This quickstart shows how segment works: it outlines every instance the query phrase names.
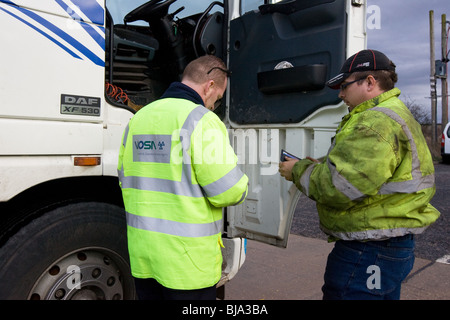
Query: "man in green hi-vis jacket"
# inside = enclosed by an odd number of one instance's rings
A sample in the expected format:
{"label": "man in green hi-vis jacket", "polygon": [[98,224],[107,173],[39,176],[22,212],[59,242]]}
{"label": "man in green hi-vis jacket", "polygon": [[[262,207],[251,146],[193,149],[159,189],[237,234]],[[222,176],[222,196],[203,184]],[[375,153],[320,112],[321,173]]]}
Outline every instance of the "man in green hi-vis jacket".
{"label": "man in green hi-vis jacket", "polygon": [[342,119],[327,155],[321,163],[311,158],[298,161],[288,158],[280,164],[280,174],[288,180],[292,180],[301,191],[316,202],[320,221],[320,227],[336,244],[328,258],[322,291],[325,299],[399,299],[402,281],[411,270],[414,262],[414,235],[421,233],[439,217],[439,212],[429,203],[435,193],[434,170],[432,159],[420,126],[406,107],[398,98],[400,90],[394,87],[397,80],[394,64],[381,52],[374,50],[362,50],[346,60],[339,74],[326,83],[331,89],[340,89],[339,96],[349,107],[349,113]]}

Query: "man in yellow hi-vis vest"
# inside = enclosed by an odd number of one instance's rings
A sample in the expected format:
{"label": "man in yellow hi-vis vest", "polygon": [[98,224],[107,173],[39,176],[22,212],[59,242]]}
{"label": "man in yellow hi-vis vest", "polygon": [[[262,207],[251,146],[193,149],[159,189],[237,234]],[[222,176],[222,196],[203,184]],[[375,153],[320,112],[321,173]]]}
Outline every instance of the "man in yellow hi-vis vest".
{"label": "man in yellow hi-vis vest", "polygon": [[203,56],[189,63],[183,74],[181,82],[172,83],[160,99],[139,110],[130,121],[124,133],[119,156],[118,172],[127,218],[128,244],[132,273],[135,278],[137,294],[140,299],[216,299],[216,283],[220,280],[222,263],[222,207],[240,204],[247,195],[248,177],[237,167],[237,158],[230,144],[227,131],[221,120],[211,111],[222,97],[226,88],[228,70],[221,60],[213,56]]}

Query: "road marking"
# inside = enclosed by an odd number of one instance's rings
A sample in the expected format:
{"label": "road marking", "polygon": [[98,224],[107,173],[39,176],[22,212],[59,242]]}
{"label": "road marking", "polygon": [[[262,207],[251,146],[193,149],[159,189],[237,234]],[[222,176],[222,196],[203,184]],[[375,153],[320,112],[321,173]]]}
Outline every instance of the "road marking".
{"label": "road marking", "polygon": [[447,264],[450,264],[450,255],[444,255],[444,256],[436,260],[436,262]]}

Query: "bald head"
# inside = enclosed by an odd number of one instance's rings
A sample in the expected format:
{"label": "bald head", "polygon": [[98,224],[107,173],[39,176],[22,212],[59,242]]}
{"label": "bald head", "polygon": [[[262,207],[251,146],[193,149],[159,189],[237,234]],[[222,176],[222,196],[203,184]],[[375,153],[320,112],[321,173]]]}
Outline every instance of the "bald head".
{"label": "bald head", "polygon": [[216,109],[214,104],[222,99],[224,92],[227,86],[227,79],[228,71],[224,63],[221,59],[211,55],[206,55],[191,61],[187,66],[184,71],[181,82],[195,90],[201,97],[204,103],[205,107],[211,110]]}
{"label": "bald head", "polygon": [[194,60],[189,63],[185,69],[182,78],[182,82],[186,80],[198,84],[202,84],[210,80],[214,80],[217,84],[222,85],[224,84],[227,77],[228,71],[223,61],[219,58],[215,56],[211,55],[205,55]]}

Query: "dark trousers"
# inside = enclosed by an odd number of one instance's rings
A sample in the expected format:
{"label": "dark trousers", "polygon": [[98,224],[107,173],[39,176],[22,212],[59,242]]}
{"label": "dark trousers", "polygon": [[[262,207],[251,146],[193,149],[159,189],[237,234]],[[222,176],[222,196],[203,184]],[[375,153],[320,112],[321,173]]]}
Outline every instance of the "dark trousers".
{"label": "dark trousers", "polygon": [[414,261],[414,251],[415,243],[413,234],[395,238],[383,241],[368,241],[364,242],[354,241],[345,241],[341,240],[337,241],[334,248],[328,257],[326,269],[324,277],[325,283],[322,289],[324,294],[323,299],[354,299],[358,300],[373,299],[379,300],[383,299],[390,300],[396,300],[400,299],[401,284],[413,267]]}
{"label": "dark trousers", "polygon": [[136,292],[139,300],[216,300],[216,286],[205,288],[193,290],[180,290],[170,289],[165,287],[160,284],[154,279],[150,278],[144,279],[135,278]]}

